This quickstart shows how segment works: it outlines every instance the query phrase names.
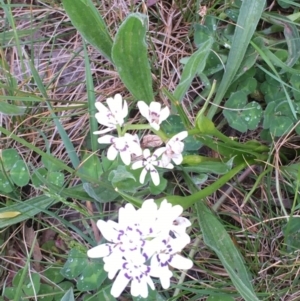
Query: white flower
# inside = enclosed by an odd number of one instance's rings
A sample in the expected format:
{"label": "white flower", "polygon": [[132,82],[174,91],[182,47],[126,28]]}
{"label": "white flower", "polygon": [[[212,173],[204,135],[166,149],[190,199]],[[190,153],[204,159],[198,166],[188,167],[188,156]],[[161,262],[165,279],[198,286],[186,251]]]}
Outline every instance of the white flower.
{"label": "white flower", "polygon": [[154,290],[155,288],[152,280],[149,274],[151,268],[145,264],[145,258],[139,254],[135,254],[135,257],[128,260],[123,258],[113,257],[107,257],[103,259],[105,263],[104,268],[108,273],[109,279],[113,279],[118,272],[118,274],[112,286],[111,293],[113,297],[118,298],[131,280],[131,295],[135,297],[140,296],[144,298],[148,297],[148,284]]}
{"label": "white flower", "polygon": [[115,137],[110,135],[106,135],[97,139],[100,144],[111,144],[111,145],[108,150],[107,154],[107,158],[112,161],[115,160],[118,154],[119,153],[122,160],[125,165],[129,165],[131,162],[131,154],[135,154],[135,155],[139,156],[143,153],[142,152],[137,134],[134,136],[130,134],[126,133],[123,137]]}
{"label": "white flower", "polygon": [[96,102],[95,105],[99,112],[95,114],[95,118],[97,119],[98,123],[107,127],[106,129],[99,131],[94,132],[94,134],[103,134],[115,129],[117,125],[122,126],[124,123],[124,118],[127,116],[128,112],[128,108],[127,103],[124,99],[124,103],[121,102],[123,102],[122,97],[120,94],[116,94],[113,98],[108,98],[106,102],[107,102],[109,109],[99,102]]}
{"label": "white flower", "polygon": [[172,160],[176,165],[182,164],[181,163],[183,159],[182,153],[184,148],[184,144],[181,140],[185,139],[188,135],[188,131],[184,131],[179,133],[174,136],[167,142],[165,151],[162,155],[162,159],[163,167],[168,166]]}
{"label": "white flower", "polygon": [[[141,252],[141,250],[145,245],[148,238],[156,235],[154,232],[154,224],[157,218],[157,206],[152,199],[144,201],[142,207],[137,210],[129,203],[119,209],[119,218],[118,223],[110,220],[106,222],[102,220],[100,220],[96,223],[103,236],[108,242],[95,247],[88,251],[88,256],[92,258],[99,258],[112,255],[115,256],[131,258],[131,253],[136,251]],[[143,255],[147,258],[147,253]]]}
{"label": "white flower", "polygon": [[151,156],[150,150],[146,148],[143,152],[143,159],[134,163],[133,162],[132,169],[136,169],[143,168],[143,169],[140,175],[140,183],[142,184],[144,183],[147,172],[150,172],[150,175],[153,182],[156,187],[160,182],[160,178],[158,172],[155,167],[156,166],[162,166],[161,161],[157,160],[165,150],[164,146],[163,148],[158,148]]}
{"label": "white flower", "polygon": [[[177,254],[190,242],[190,238],[184,231],[189,224],[178,216],[184,211],[180,205],[173,206],[164,199],[159,208],[152,198],[144,201],[141,208],[137,210],[131,204],[127,204],[123,207],[119,209],[119,214],[118,223],[110,220],[106,222],[101,220],[96,223],[103,236],[108,242],[100,245],[88,250],[87,255],[91,258],[103,258],[104,264],[104,270],[108,272],[108,278],[111,279],[115,278],[111,291],[112,296],[116,298],[120,296],[125,287],[131,282],[131,294],[135,297],[140,296],[147,299],[148,293],[148,284],[153,291],[155,288],[151,276],[160,278],[163,288],[169,287],[172,274],[168,267],[169,265],[173,267],[187,269],[192,266],[192,261]],[[176,238],[170,237],[170,232],[173,233]]]}
{"label": "white flower", "polygon": [[180,269],[185,269],[183,270],[189,269],[193,266],[193,262],[189,259],[182,256],[178,254],[190,241],[188,236],[183,237],[174,239],[169,236],[167,239],[162,239],[160,242],[160,251],[153,255],[151,262],[151,267],[150,274],[151,276],[160,278],[161,283],[163,288],[165,289],[169,288],[170,284],[170,278],[172,277],[172,273],[169,269],[169,265],[175,268]]}
{"label": "white flower", "polygon": [[151,102],[149,106],[143,101],[138,101],[137,105],[138,105],[141,115],[145,117],[148,121],[151,126],[156,130],[159,130],[160,126],[160,125],[163,121],[167,119],[170,114],[169,108],[167,107],[163,107],[165,108],[161,109],[161,104],[158,102]]}

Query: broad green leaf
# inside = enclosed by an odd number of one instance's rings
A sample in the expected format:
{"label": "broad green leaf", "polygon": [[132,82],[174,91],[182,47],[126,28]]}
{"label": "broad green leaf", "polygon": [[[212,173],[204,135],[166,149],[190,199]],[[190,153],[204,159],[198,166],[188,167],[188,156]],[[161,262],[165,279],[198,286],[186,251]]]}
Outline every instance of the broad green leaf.
{"label": "broad green leaf", "polygon": [[50,267],[43,272],[44,276],[50,280],[52,282],[57,283],[61,282],[64,278],[64,277],[60,272],[61,267],[56,267],[52,266]]}
{"label": "broad green leaf", "polygon": [[5,175],[0,169],[0,191],[5,193],[9,193],[13,191],[13,185],[12,185],[7,177],[8,176],[7,174]]}
{"label": "broad green leaf", "polygon": [[[167,136],[171,138],[173,136],[177,134],[182,131],[186,130],[182,120],[179,115],[170,115],[168,119],[164,121],[161,125],[162,130],[167,134]],[[188,136],[184,141],[184,151],[192,151],[197,150],[201,147],[202,143],[198,141],[192,136]]]}
{"label": "broad green leaf", "polygon": [[14,211],[8,211],[6,212],[0,213],[0,219],[7,218],[12,218],[17,216],[21,213],[20,212]]}
{"label": "broad green leaf", "polygon": [[7,115],[12,116],[19,115],[23,115],[25,113],[26,107],[17,106],[3,101],[0,101],[0,112]]}
{"label": "broad green leaf", "polygon": [[31,273],[31,279],[27,278],[26,282],[23,284],[22,289],[25,294],[30,297],[34,297],[36,293],[37,294],[38,294],[40,289],[40,275],[36,273]]}
{"label": "broad green leaf", "polygon": [[38,300],[48,301],[52,301],[54,297],[53,292],[53,287],[47,284],[41,283],[39,293]]}
{"label": "broad green leaf", "polygon": [[197,73],[202,73],[205,67],[206,61],[211,49],[214,39],[208,36],[206,42],[202,43],[199,49],[194,53],[192,55],[184,67],[179,84],[177,86],[173,94],[178,101],[182,101],[183,98],[190,86]]}
{"label": "broad green leaf", "polygon": [[251,281],[243,259],[224,227],[218,219],[207,207],[201,199],[196,204],[199,225],[202,231],[205,244],[212,249],[216,253],[230,277],[234,285],[243,298],[247,301],[259,301],[253,289]]}
{"label": "broad green leaf", "polygon": [[98,289],[102,284],[103,282],[107,277],[107,272],[103,270],[105,269],[103,267],[103,263],[97,262],[93,261],[88,261],[84,269],[79,277],[77,281],[77,289],[80,291],[90,291]]}
{"label": "broad green leaf", "polygon": [[111,54],[112,48],[112,38],[111,38],[106,25],[104,21],[91,0],[63,0],[63,5],[74,26],[88,42],[92,45],[105,57],[112,62]]}
{"label": "broad green leaf", "polygon": [[68,259],[61,270],[61,274],[66,278],[70,280],[71,280],[80,275],[85,268],[88,263],[87,255],[84,253],[75,248],[74,248],[70,250],[68,255]]}
{"label": "broad green leaf", "polygon": [[6,171],[11,169],[15,163],[16,161],[21,160],[21,158],[16,149],[6,149],[1,152],[0,153],[3,164]]}
{"label": "broad green leaf", "polygon": [[148,103],[154,100],[151,72],[148,57],[146,39],[147,16],[139,13],[135,13],[129,15],[121,25],[116,35],[112,50],[112,58],[121,79],[125,86],[129,90],[136,100],[143,100]]}
{"label": "broad green leaf", "polygon": [[64,183],[64,174],[60,172],[49,172],[47,175],[47,181],[48,181],[53,184],[59,187],[62,187]]}
{"label": "broad green leaf", "polygon": [[61,299],[61,301],[75,301],[74,297],[73,288],[71,287],[64,295]]}
{"label": "broad green leaf", "polygon": [[15,163],[11,169],[10,171],[10,175],[12,180],[17,186],[22,187],[28,184],[30,178],[29,173],[29,172],[25,163],[23,160],[20,160],[16,162]]}
{"label": "broad green leaf", "polygon": [[274,101],[268,104],[265,110],[264,115],[263,128],[265,129],[269,129],[271,133],[275,136],[281,136],[288,133],[288,132],[292,127],[294,122],[293,121],[289,110],[289,106],[287,101],[283,101],[279,103],[278,103]]}
{"label": "broad green leaf", "polygon": [[212,119],[220,104],[228,88],[232,82],[237,73],[240,66],[243,60],[249,44],[252,37],[254,33],[263,11],[265,7],[266,1],[264,0],[243,0],[239,13],[237,23],[232,42],[228,58],[226,65],[226,70],[219,86],[214,100],[214,104],[210,108],[207,115],[208,118]]}
{"label": "broad green leaf", "polygon": [[254,130],[258,125],[261,119],[262,113],[262,109],[260,105],[256,102],[251,102],[247,104],[247,97],[244,91],[239,91],[232,94],[230,98],[226,101],[225,106],[226,109],[224,109],[223,114],[231,127],[241,132],[245,132],[248,130]]}
{"label": "broad green leaf", "polygon": [[[72,288],[72,291],[74,286],[72,282],[68,281],[64,281],[60,283],[57,285],[61,288],[60,289],[54,290],[55,295],[54,296],[54,300],[56,301],[60,301],[64,300],[62,299]],[[69,294],[68,297],[69,298],[71,298],[71,299],[65,299],[71,301],[75,299],[72,299],[72,295],[73,294]],[[63,293],[66,292],[65,294]]]}

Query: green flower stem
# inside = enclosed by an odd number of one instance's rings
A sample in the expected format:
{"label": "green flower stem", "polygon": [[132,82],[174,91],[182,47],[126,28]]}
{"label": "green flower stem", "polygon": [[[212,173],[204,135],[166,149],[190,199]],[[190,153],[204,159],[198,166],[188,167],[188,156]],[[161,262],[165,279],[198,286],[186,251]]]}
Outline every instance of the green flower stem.
{"label": "green flower stem", "polygon": [[143,130],[152,129],[152,127],[148,124],[125,124],[122,132],[124,134],[129,130]]}
{"label": "green flower stem", "polygon": [[175,107],[186,129],[192,128],[191,127],[191,123],[180,102],[174,97],[172,93],[170,93],[167,89],[163,87],[162,90],[163,94],[164,94],[168,97],[171,102],[173,106],[173,108]]}
{"label": "green flower stem", "polygon": [[150,126],[152,125],[146,124],[125,124],[124,129],[123,127],[122,135],[123,135],[129,130],[150,130],[162,139],[164,142],[168,140],[170,138],[161,130],[159,130],[157,131]]}
{"label": "green flower stem", "polygon": [[249,165],[255,164],[255,160],[250,160],[252,161],[242,163],[234,168],[226,174],[209,186],[189,196],[167,196],[163,198],[156,200],[157,203],[161,203],[163,199],[167,199],[168,202],[174,205],[180,205],[185,209],[189,208],[190,207],[198,201],[212,194],[218,190],[220,188],[227,183],[238,173],[243,169]]}
{"label": "green flower stem", "polygon": [[216,79],[215,81],[214,79],[212,84],[211,89],[207,98],[205,101],[204,105],[203,106],[199,112],[198,113],[196,118],[196,120],[198,116],[203,115],[204,115],[209,103],[210,103],[210,99],[211,99],[215,91],[216,87]]}

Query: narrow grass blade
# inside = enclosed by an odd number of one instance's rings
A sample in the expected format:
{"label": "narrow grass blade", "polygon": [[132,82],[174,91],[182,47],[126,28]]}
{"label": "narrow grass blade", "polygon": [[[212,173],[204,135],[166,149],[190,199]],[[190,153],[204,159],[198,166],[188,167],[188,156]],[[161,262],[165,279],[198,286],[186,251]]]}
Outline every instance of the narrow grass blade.
{"label": "narrow grass blade", "polygon": [[300,40],[299,31],[296,25],[298,25],[297,23],[293,23],[291,20],[284,16],[282,16],[278,14],[267,14],[267,20],[273,24],[282,26],[284,30],[284,34],[288,48],[289,57],[286,63],[287,67],[292,67],[298,62],[300,55],[299,48],[300,50]]}
{"label": "narrow grass blade", "polygon": [[24,107],[18,106],[11,104],[10,104],[6,102],[0,101],[0,112],[7,115],[11,116],[18,115],[23,115],[25,111],[26,108]]}
{"label": "narrow grass blade", "polygon": [[214,104],[209,110],[207,116],[208,118],[212,119],[216,112],[228,88],[232,82],[241,64],[251,39],[254,33],[258,23],[261,17],[266,1],[264,0],[244,0],[241,6],[233,39],[226,66],[225,72],[223,76],[222,80],[218,89],[214,100]]}
{"label": "narrow grass blade", "polygon": [[176,99],[180,102],[181,102],[184,96],[191,84],[197,73],[201,73],[204,70],[207,58],[210,52],[211,47],[214,41],[212,37],[208,37],[207,41],[203,43],[200,47],[189,59],[183,70],[180,81],[173,94]]}
{"label": "narrow grass blade", "polygon": [[241,295],[246,301],[259,301],[253,289],[248,272],[245,266],[243,258],[235,246],[229,235],[226,231],[224,227],[214,214],[212,213],[202,201],[198,201],[196,206],[199,224],[203,233],[203,236],[205,244],[215,251],[229,275],[234,285]]}
{"label": "narrow grass blade", "polygon": [[106,25],[104,21],[91,0],[63,0],[63,5],[74,26],[88,42],[92,45],[105,57],[112,62],[111,54],[112,44],[112,38],[111,38]]}
{"label": "narrow grass blade", "polygon": [[122,24],[117,32],[113,46],[112,53],[113,61],[122,80],[128,90],[129,90],[136,100],[143,100],[148,103],[154,100],[151,72],[147,52],[147,45],[145,40],[146,36],[147,16],[137,13],[135,13],[128,16]]}
{"label": "narrow grass blade", "polygon": [[48,100],[47,101],[48,97],[47,92],[41,79],[34,65],[31,61],[29,61],[29,65],[31,70],[31,72],[39,90],[45,99],[45,101],[48,107],[54,122],[61,137],[63,143],[65,147],[70,159],[72,164],[75,169],[79,167],[80,162],[75,149],[67,133],[60,122],[58,117],[57,116],[53,111],[52,106]]}
{"label": "narrow grass blade", "polygon": [[97,111],[95,105],[95,97],[93,80],[91,71],[90,67],[90,63],[85,43],[84,45],[84,56],[85,64],[86,84],[88,100],[89,125],[90,131],[89,135],[91,144],[92,151],[94,152],[98,150],[97,140],[93,132],[97,131],[98,127],[98,124],[95,115]]}

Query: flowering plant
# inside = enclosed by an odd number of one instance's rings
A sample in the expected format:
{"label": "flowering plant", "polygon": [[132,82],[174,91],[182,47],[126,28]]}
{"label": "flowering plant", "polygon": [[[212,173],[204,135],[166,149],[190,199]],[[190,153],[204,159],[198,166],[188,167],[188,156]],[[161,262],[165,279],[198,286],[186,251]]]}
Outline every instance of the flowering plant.
{"label": "flowering plant", "polygon": [[193,264],[191,260],[182,256],[179,254],[182,250],[190,241],[190,237],[185,233],[186,227],[191,225],[187,219],[179,216],[184,209],[178,205],[173,206],[164,199],[159,208],[152,198],[143,202],[142,207],[137,210],[129,203],[119,209],[119,219],[118,223],[110,220],[106,222],[102,220],[97,221],[97,225],[103,236],[108,242],[90,249],[87,253],[90,258],[103,258],[104,262],[104,269],[108,272],[108,276],[111,280],[117,275],[116,279],[112,287],[111,292],[112,296],[119,297],[122,292],[131,280],[131,294],[134,296],[141,296],[145,299],[148,295],[148,284],[153,291],[155,286],[150,276],[159,278],[164,289],[169,288],[172,275],[169,266],[180,269],[190,269]]}
{"label": "flowering plant", "polygon": [[112,161],[116,159],[119,153],[122,162],[126,165],[130,165],[132,160],[132,156],[137,157],[143,155],[141,159],[136,160],[131,167],[133,170],[142,168],[139,179],[141,184],[144,184],[148,171],[155,186],[160,185],[160,176],[156,166],[164,169],[174,169],[172,162],[177,165],[181,164],[183,160],[182,152],[184,151],[184,143],[182,142],[188,135],[187,131],[183,131],[170,138],[166,143],[166,147],[161,147],[155,150],[152,154],[149,148],[142,150],[139,137],[136,133],[135,135],[125,132],[129,129],[133,130],[140,129],[147,129],[152,130],[161,138],[165,139],[164,134],[160,131],[160,126],[163,121],[167,119],[170,114],[168,107],[161,108],[161,104],[157,102],[151,102],[149,106],[143,101],[138,101],[138,107],[142,116],[150,123],[144,127],[124,124],[124,120],[127,116],[128,112],[128,106],[126,100],[123,101],[120,94],[116,94],[114,98],[107,98],[108,109],[102,103],[96,102],[96,107],[99,111],[96,115],[97,122],[107,127],[103,130],[95,131],[94,134],[103,134],[116,129],[118,136],[105,135],[97,139],[100,144],[109,144],[107,158]]}

